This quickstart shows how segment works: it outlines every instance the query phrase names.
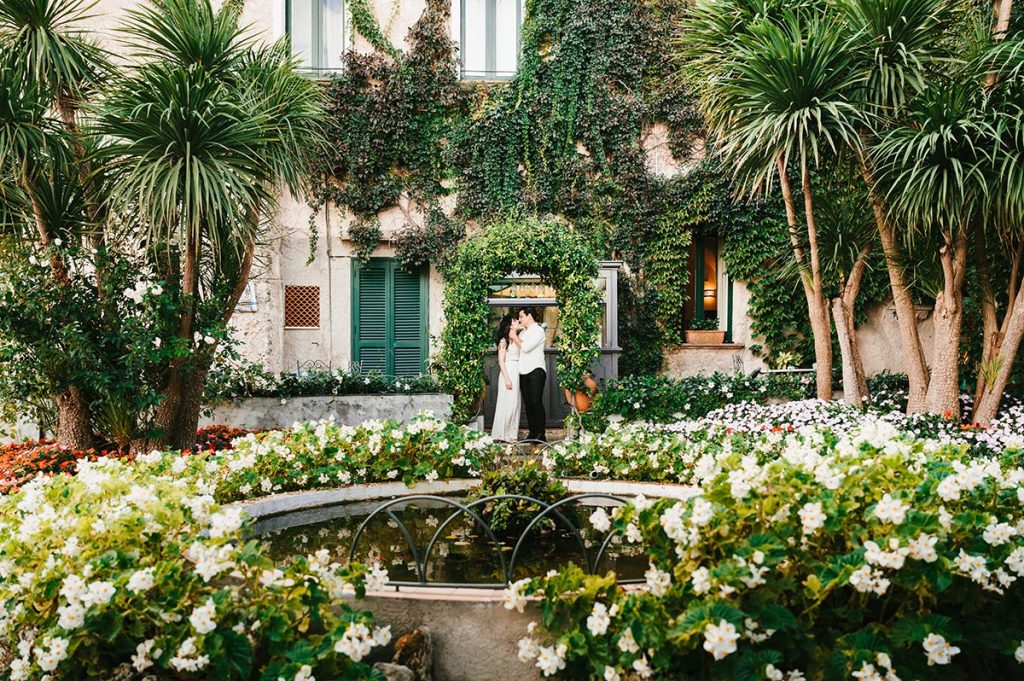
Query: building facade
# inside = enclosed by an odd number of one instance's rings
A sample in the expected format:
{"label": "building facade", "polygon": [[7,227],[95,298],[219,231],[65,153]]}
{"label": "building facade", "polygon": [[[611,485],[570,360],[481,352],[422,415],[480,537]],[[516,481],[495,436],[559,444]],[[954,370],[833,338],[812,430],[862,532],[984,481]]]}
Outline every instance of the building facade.
{"label": "building facade", "polygon": [[[383,238],[369,262],[360,262],[347,232],[353,216],[330,205],[315,215],[302,198],[283,195],[258,255],[251,282],[232,322],[244,356],[277,373],[310,367],[357,368],[395,375],[415,375],[427,370],[443,325],[443,278],[431,267],[410,273],[398,266],[389,239],[411,219],[425,219],[410,201],[379,214]],[[715,371],[753,371],[762,363],[749,349],[754,342],[746,312],[750,294],[742,282],[732,280],[721,257],[721,242],[712,238],[695,239],[690,260],[690,318],[717,318],[727,342],[714,346],[682,346],[669,352],[665,371],[676,376]],[[351,30],[351,18],[344,0],[245,0],[242,19],[260,38],[271,41],[290,34],[294,52],[311,77],[323,77],[341,68],[345,50],[371,51],[370,44]],[[450,32],[459,47],[461,76],[465,79],[505,80],[515,74],[525,0],[452,0]],[[860,331],[867,372],[899,369],[898,335],[892,310],[884,306],[872,312],[869,324]],[[425,8],[425,0],[372,0],[371,6],[383,30],[395,46],[403,46],[405,37]],[[651,171],[664,176],[688,171],[694,159],[673,159],[665,130],[656,124],[646,133],[643,144]],[[116,29],[125,11],[139,0],[99,0],[89,25],[107,48],[117,52]],[[930,321],[922,320],[924,338],[930,338]],[[441,204],[446,211],[454,210],[454,197]],[[310,223],[319,237],[311,240]]]}

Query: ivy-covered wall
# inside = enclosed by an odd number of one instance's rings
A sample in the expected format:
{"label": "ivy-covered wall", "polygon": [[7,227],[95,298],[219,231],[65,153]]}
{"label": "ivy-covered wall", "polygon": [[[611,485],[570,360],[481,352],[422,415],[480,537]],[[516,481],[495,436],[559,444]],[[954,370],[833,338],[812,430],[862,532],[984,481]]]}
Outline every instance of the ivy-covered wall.
{"label": "ivy-covered wall", "polygon": [[[693,233],[728,236],[723,256],[733,277],[751,282],[755,333],[765,338],[766,351],[803,350],[803,306],[795,277],[761,277],[785,255],[780,205],[734,201],[729,181],[714,164],[698,160],[703,128],[689,97],[672,75],[673,32],[683,3],[654,0],[528,0],[522,32],[519,70],[509,82],[460,82],[456,48],[450,36],[450,0],[426,0],[425,9],[400,50],[390,42],[369,0],[350,1],[354,27],[373,51],[346,55],[346,69],[329,82],[332,145],[320,162],[319,182],[309,191],[312,206],[338,205],[352,212],[347,234],[362,257],[372,252],[381,238],[378,213],[398,206],[409,218],[393,238],[396,255],[412,265],[429,261],[442,270],[455,246],[474,225],[518,214],[561,215],[587,236],[597,257],[623,259],[629,268],[620,298],[620,338],[624,348],[623,373],[650,373],[660,368],[662,347],[681,340],[689,245]],[[696,167],[688,172],[654,172],[647,146],[655,135],[663,136],[675,162]]]}

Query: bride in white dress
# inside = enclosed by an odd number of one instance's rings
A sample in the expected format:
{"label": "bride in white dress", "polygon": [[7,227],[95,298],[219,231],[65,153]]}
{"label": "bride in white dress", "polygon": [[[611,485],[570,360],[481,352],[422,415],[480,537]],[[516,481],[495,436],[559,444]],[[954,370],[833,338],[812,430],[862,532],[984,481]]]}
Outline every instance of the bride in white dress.
{"label": "bride in white dress", "polygon": [[500,371],[495,411],[491,434],[494,440],[508,442],[518,442],[520,417],[519,360],[519,347],[509,339],[509,331],[518,324],[511,313],[502,317],[495,335],[495,341],[498,347],[498,364]]}

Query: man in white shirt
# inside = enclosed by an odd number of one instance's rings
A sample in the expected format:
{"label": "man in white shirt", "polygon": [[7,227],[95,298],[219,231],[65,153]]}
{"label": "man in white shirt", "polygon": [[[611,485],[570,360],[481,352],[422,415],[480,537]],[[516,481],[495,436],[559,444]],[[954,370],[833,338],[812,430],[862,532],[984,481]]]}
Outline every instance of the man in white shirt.
{"label": "man in white shirt", "polygon": [[540,316],[536,308],[532,306],[518,308],[518,319],[521,328],[513,330],[510,336],[520,349],[519,371],[520,375],[520,389],[523,399],[527,418],[529,434],[527,439],[542,442],[546,441],[545,427],[546,419],[543,397],[546,380],[545,353],[546,332],[538,321]]}

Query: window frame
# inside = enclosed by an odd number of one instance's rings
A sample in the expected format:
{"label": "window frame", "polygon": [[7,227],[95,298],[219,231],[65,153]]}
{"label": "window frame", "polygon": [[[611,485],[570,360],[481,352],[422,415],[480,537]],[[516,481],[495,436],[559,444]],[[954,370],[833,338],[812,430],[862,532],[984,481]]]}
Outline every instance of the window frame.
{"label": "window frame", "polygon": [[[300,64],[298,69],[302,72],[312,76],[327,76],[341,72],[342,69],[323,66],[321,62],[324,49],[323,14],[323,0],[315,0],[312,11],[312,24],[320,29],[312,32],[311,65]],[[349,50],[349,29],[350,21],[348,4],[343,0],[341,41],[342,55]],[[285,34],[291,43],[293,33],[292,16],[292,8],[294,3],[301,0],[285,0],[284,23]]]}
{"label": "window frame", "polygon": [[[467,72],[465,47],[467,31],[466,22],[466,0],[459,0],[459,73],[461,80],[495,81],[507,81],[515,76],[516,71],[510,73],[498,73],[496,69],[497,59],[497,0],[482,0],[485,4],[484,14],[485,18],[484,41],[484,71]],[[516,29],[515,54],[516,70],[519,64],[521,48],[521,34],[525,11],[524,0],[516,0]]]}

